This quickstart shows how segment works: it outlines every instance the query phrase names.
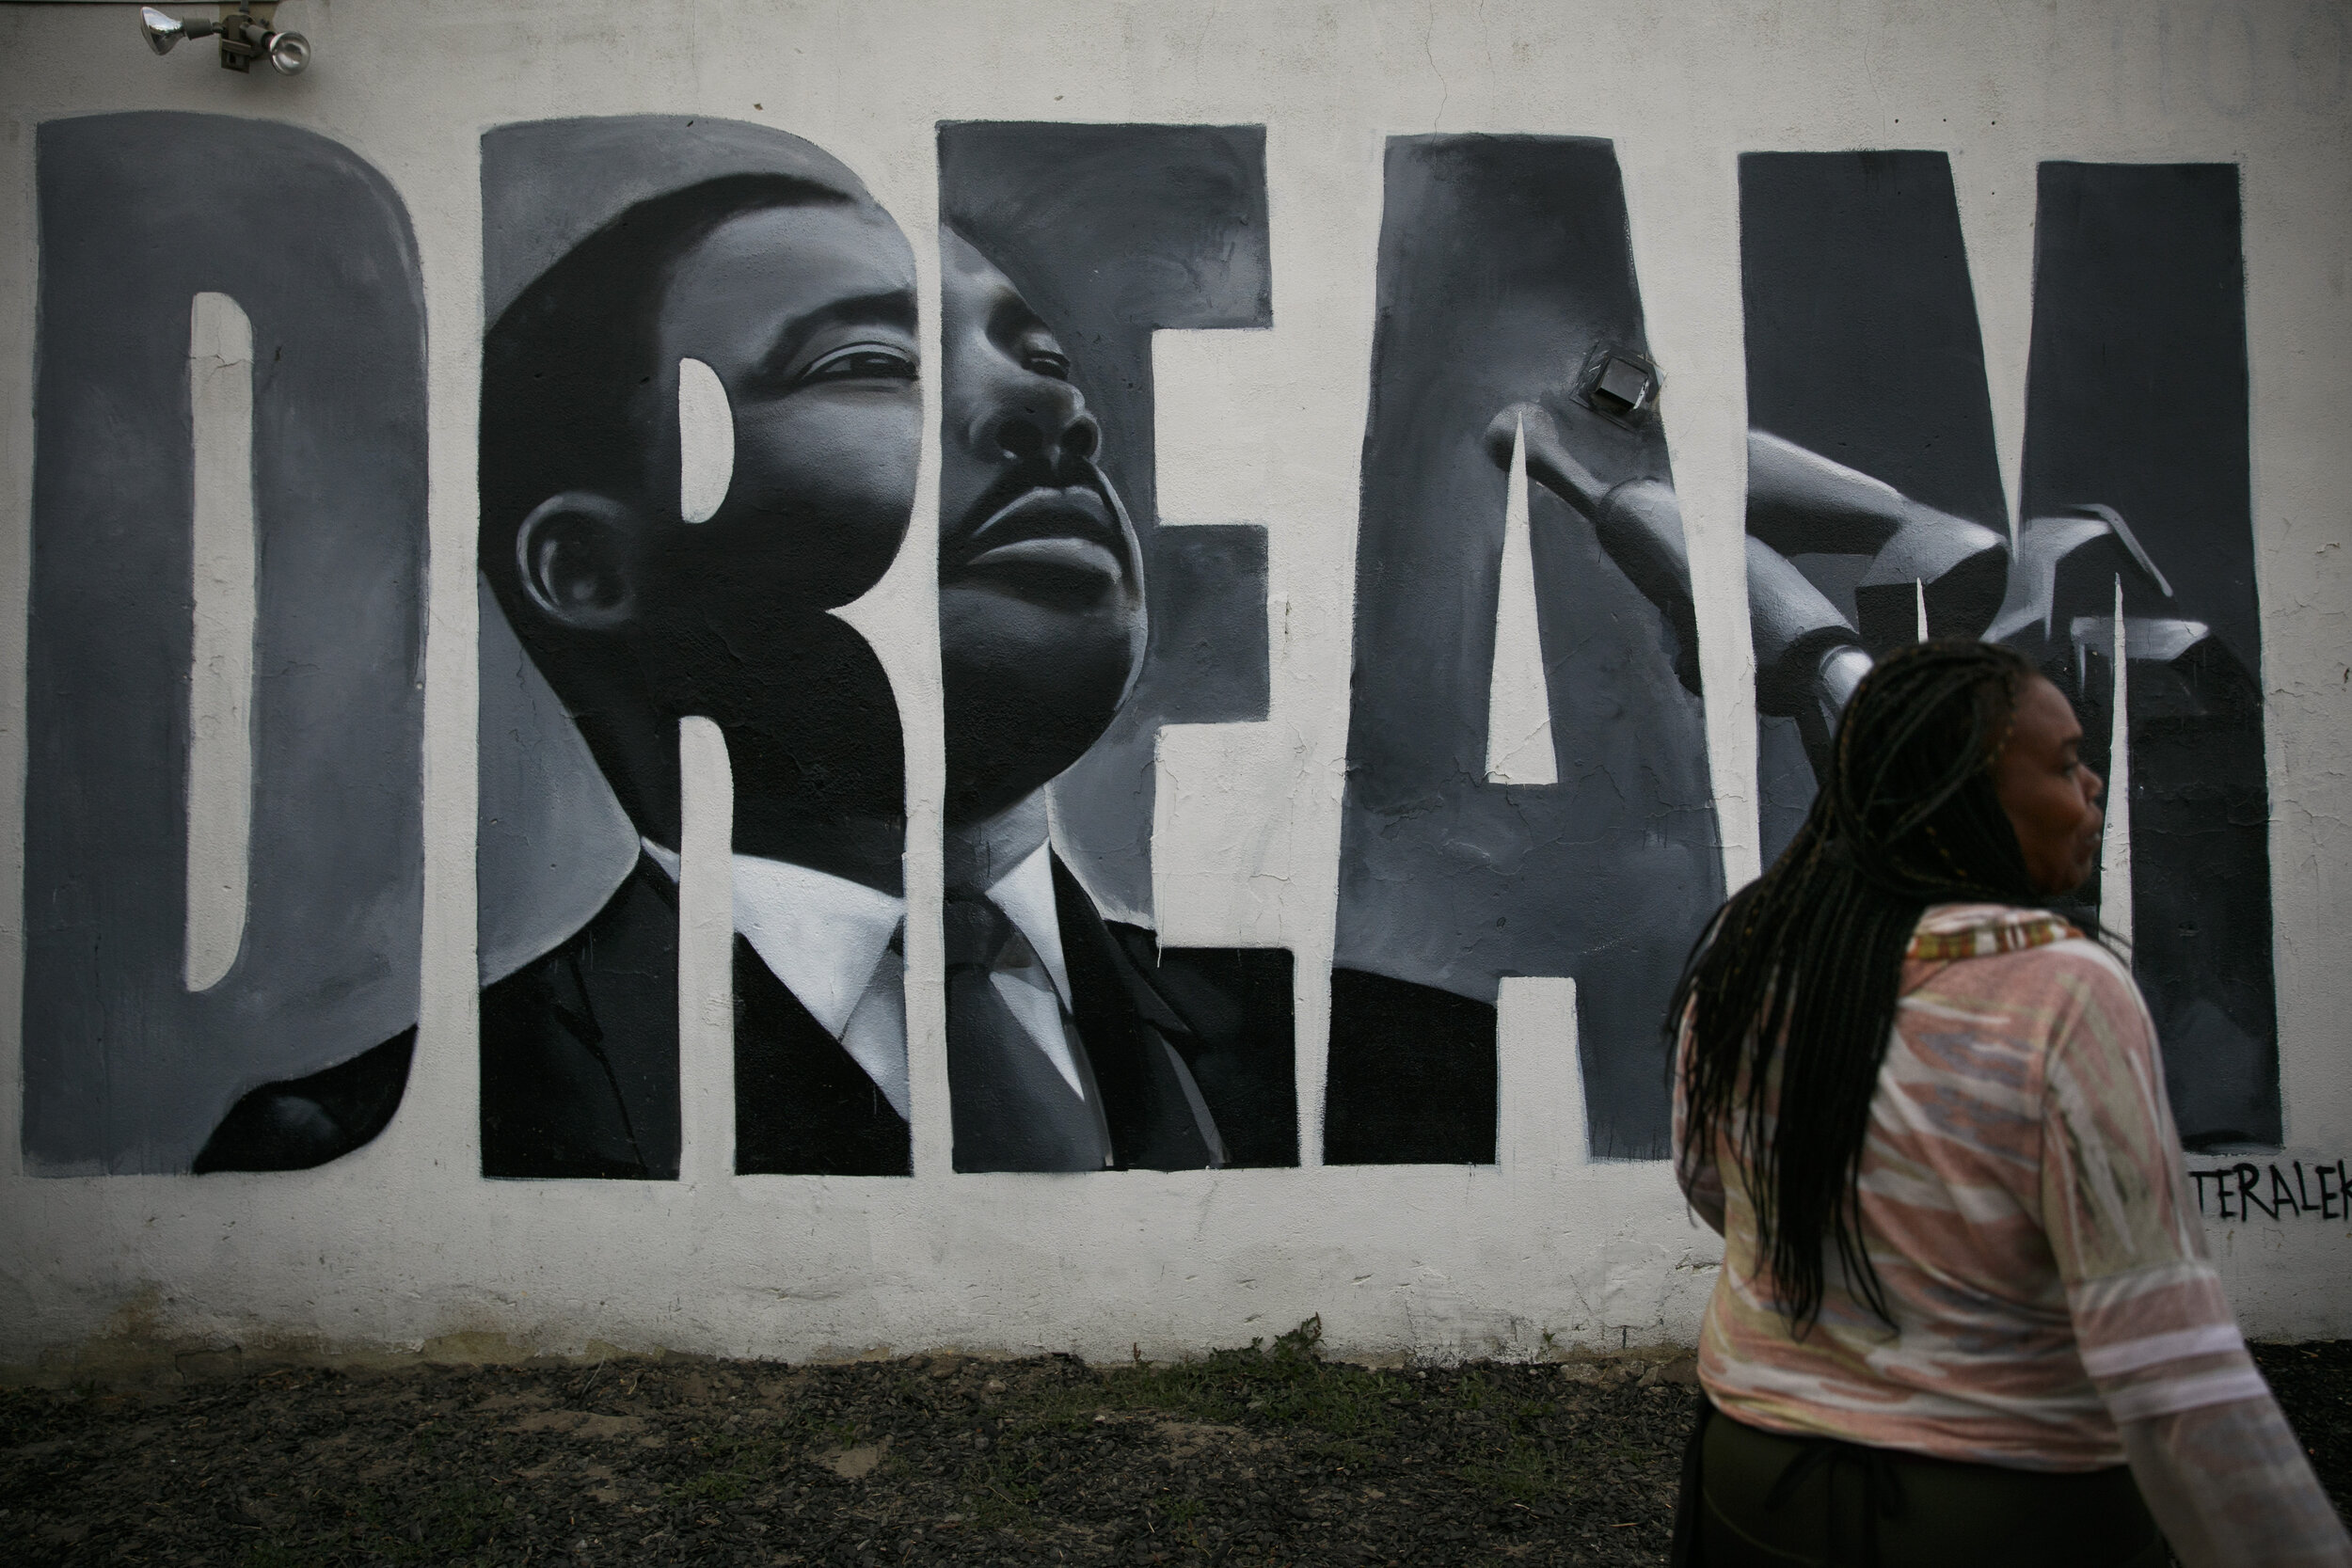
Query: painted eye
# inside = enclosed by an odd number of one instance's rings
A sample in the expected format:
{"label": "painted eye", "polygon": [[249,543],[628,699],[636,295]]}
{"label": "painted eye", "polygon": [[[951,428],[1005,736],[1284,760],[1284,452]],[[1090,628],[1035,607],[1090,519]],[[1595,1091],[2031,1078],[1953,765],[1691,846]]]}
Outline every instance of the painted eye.
{"label": "painted eye", "polygon": [[875,342],[858,342],[834,350],[812,364],[799,378],[802,383],[857,380],[882,380],[910,382],[916,378],[917,365],[914,356],[896,345]]}

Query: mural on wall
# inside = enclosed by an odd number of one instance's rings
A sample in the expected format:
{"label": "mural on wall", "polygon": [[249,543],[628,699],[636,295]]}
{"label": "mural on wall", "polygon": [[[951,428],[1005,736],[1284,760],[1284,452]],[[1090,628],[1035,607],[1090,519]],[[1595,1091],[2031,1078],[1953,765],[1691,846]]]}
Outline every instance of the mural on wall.
{"label": "mural on wall", "polygon": [[[2057,523],[2021,537],[2020,581],[2049,580],[2047,667],[2060,665],[2059,635],[2082,666],[2112,644],[2116,583],[2122,589],[2130,793],[2134,965],[2164,1044],[2169,1090],[2185,1141],[2198,1148],[2281,1141],[2260,617],[2254,578],[2250,413],[2239,171],[2235,165],[2049,165],[2041,166],[2022,515]],[[1994,629],[2024,646],[2038,628]]]}
{"label": "mural on wall", "polygon": [[1740,160],[1742,273],[1751,434],[1748,524],[1752,616],[1756,622],[1763,859],[1775,859],[1802,823],[1836,711],[1875,656],[1917,639],[1922,594],[1929,626],[1957,635],[1991,626],[2008,578],[2009,531],[1976,309],[1947,159],[1932,151],[1747,155]]}
{"label": "mural on wall", "polygon": [[[485,1176],[675,1179],[678,1168],[680,725],[715,725],[733,773],[737,1169],[751,1174],[906,1175],[911,1169],[903,927],[904,736],[880,659],[839,611],[874,587],[907,537],[922,444],[914,251],[851,170],[799,136],[731,120],[631,116],[509,124],[482,137],[485,321],[479,457],[481,1128]],[[38,1173],[304,1169],[367,1144],[401,1103],[415,1037],[421,897],[421,618],[425,529],[423,316],[415,249],[398,197],[367,164],[313,133],[230,117],[130,113],[47,122],[39,133],[40,303],[29,647],[24,1139]],[[1498,1144],[1496,998],[1503,976],[1573,975],[1592,1152],[1653,1158],[1667,1134],[1658,1017],[1692,937],[1723,895],[1689,570],[1613,146],[1592,138],[1426,135],[1388,142],[1362,493],[1323,1157],[1331,1164],[1491,1163]],[[2009,640],[2075,697],[2102,772],[2122,689],[2136,966],[2163,1036],[2174,1114],[2192,1148],[2280,1138],[2238,181],[2233,166],[2042,166],[2021,504],[2013,544],[1951,170],[1941,152],[1745,154],[1740,164],[1750,439],[1746,551],[1766,856],[1795,831],[1841,703],[1876,657],[1927,630]],[[1163,725],[1264,720],[1270,700],[1264,530],[1162,523],[1153,475],[1152,334],[1274,323],[1263,127],[948,122],[938,127],[943,321],[939,598],[946,721],[948,1087],[958,1171],[1284,1166],[1300,1159],[1291,952],[1159,946],[1151,905],[1154,748]]]}
{"label": "mural on wall", "polygon": [[737,1166],[742,1172],[902,1176],[911,1164],[903,985],[904,745],[885,672],[861,634],[833,612],[873,588],[899,547],[910,521],[921,438],[914,255],[895,223],[839,162],[799,137],[735,121],[635,117],[529,123],[492,130],[483,141],[485,275],[479,561],[484,579],[482,1137],[486,1175],[675,1179],[679,1156],[677,903],[681,721],[708,719],[723,737],[733,777]]}
{"label": "mural on wall", "polygon": [[941,127],[944,391],[939,572],[947,774],[947,1028],[956,1170],[1053,1171],[1288,1164],[1297,1162],[1291,953],[1281,949],[1162,949],[1149,927],[1154,736],[1162,723],[1263,718],[1267,703],[1264,531],[1252,526],[1162,528],[1153,506],[1151,343],[1155,328],[1263,327],[1272,322],[1263,127],[953,123]]}
{"label": "mural on wall", "polygon": [[[2159,1027],[2175,1118],[2192,1148],[2280,1139],[2258,616],[2253,583],[2248,380],[2237,171],[2233,166],[2042,166],[2021,515],[2013,567],[1970,278],[1947,156],[1913,151],[1746,155],[1740,169],[1751,442],[1749,525],[1767,856],[1786,843],[1807,806],[1829,713],[1876,655],[1918,634],[1991,635],[2028,652],[2085,713],[2085,761],[2109,775],[2118,595],[2122,609],[2135,969]],[[2102,906],[2096,885],[2084,894],[2087,916]]]}
{"label": "mural on wall", "polygon": [[[1332,1162],[1493,1161],[1497,1138],[1495,997],[1503,975],[1574,975],[1591,1147],[1599,1155],[1655,1156],[1664,1149],[1668,1113],[1658,1022],[1691,941],[1724,893],[1706,755],[1690,580],[1633,268],[1620,175],[1611,143],[1583,137],[1430,135],[1388,143],[1370,416],[1365,439],[1325,1157]],[[1505,684],[1542,693],[1532,713],[1514,715]],[[1516,647],[1527,659],[1523,682],[1497,673]]]}
{"label": "mural on wall", "polygon": [[415,1033],[421,903],[421,586],[425,544],[424,316],[415,246],[402,200],[371,166],[317,134],[256,119],[167,112],[53,119],[38,131],[39,302],[28,662],[23,1128],[26,1168],[37,1175],[300,1168],[375,1137],[401,1101]]}

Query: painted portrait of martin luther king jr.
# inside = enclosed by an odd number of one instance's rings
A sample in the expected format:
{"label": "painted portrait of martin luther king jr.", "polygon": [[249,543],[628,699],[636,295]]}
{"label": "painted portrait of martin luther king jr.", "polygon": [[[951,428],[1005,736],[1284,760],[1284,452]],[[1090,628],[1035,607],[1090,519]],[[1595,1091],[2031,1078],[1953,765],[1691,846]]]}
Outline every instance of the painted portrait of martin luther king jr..
{"label": "painted portrait of martin luther king jr.", "polygon": [[[921,360],[912,254],[900,231],[844,166],[799,137],[735,122],[629,117],[504,126],[484,137],[485,315],[481,427],[482,786],[478,856],[482,1165],[489,1177],[675,1179],[680,1164],[678,917],[681,721],[707,719],[724,738],[733,785],[736,1168],[746,1173],[889,1176],[911,1170],[903,925],[904,738],[887,678],[864,637],[834,612],[873,588],[906,537],[919,461]],[[1044,788],[1094,748],[1132,696],[1150,640],[1143,553],[1069,358],[1029,301],[973,246],[943,235],[941,652],[946,681],[948,1044],[956,1169],[1038,1173],[1295,1163],[1291,954],[1279,949],[1168,949],[1144,926],[1108,919],[1048,844]]]}
{"label": "painted portrait of martin luther king jr.", "polygon": [[[499,126],[483,136],[485,329],[480,428],[480,782],[477,863],[482,1163],[488,1177],[675,1179],[680,1152],[678,911],[682,722],[707,720],[723,737],[732,782],[737,1168],[746,1172],[892,1176],[910,1170],[903,982],[904,737],[887,677],[863,636],[834,612],[874,588],[906,539],[922,433],[914,266],[905,236],[846,166],[799,136],[742,122],[646,115]],[[398,1100],[406,1037],[310,1079],[264,1085],[231,1113],[251,1165],[323,1163],[362,1144],[383,1123],[345,1105]]]}
{"label": "painted portrait of martin luther king jr.", "polygon": [[[892,1176],[911,1169],[903,961],[903,736],[885,675],[863,636],[834,612],[874,586],[904,540],[917,471],[921,367],[911,251],[850,171],[807,143],[756,127],[625,119],[511,127],[485,139],[485,246],[534,245],[485,341],[480,560],[498,624],[513,629],[521,698],[504,688],[485,629],[482,1121],[487,1175],[670,1178],[678,1166],[677,915],[680,721],[708,719],[725,738],[734,788],[736,1167],[742,1172]],[[1106,921],[1046,846],[1041,786],[1094,744],[1132,689],[1148,636],[1140,551],[1121,499],[1095,461],[1100,436],[1051,331],[999,272],[949,234],[943,266],[941,637],[946,689],[949,1085],[958,1170],[1041,1172],[1295,1162],[1289,953],[1158,949],[1152,932]],[[582,775],[606,786],[620,825],[583,836],[550,821]],[[549,736],[531,745],[493,733],[494,696]],[[571,911],[490,932],[493,906]],[[495,817],[490,795],[548,825],[527,831]],[[587,753],[567,779],[559,764],[566,735]]]}
{"label": "painted portrait of martin luther king jr.", "polygon": [[[904,739],[886,674],[864,637],[834,612],[871,590],[898,553],[909,525],[921,444],[914,257],[899,229],[844,165],[797,136],[737,122],[634,117],[507,126],[485,138],[485,245],[492,310],[483,367],[480,563],[485,587],[481,1070],[484,1167],[488,1176],[674,1179],[679,1163],[678,916],[681,721],[707,719],[723,737],[732,779],[737,1168],[745,1172],[892,1176],[911,1169],[903,985]],[[490,631],[507,626],[524,656],[502,679]],[[489,710],[502,702],[533,742],[494,732]],[[530,826],[499,819],[486,800],[495,794]]]}
{"label": "painted portrait of martin luther king jr.", "polygon": [[1076,1171],[1295,1164],[1296,1157],[1291,956],[1285,949],[1162,948],[1151,929],[1106,917],[1051,842],[1046,788],[1094,748],[1133,695],[1152,640],[1144,555],[1134,518],[1104,467],[1104,435],[1057,334],[1002,271],[959,232],[942,230],[943,407],[939,590],[946,754],[946,931],[948,1055],[957,1171]]}

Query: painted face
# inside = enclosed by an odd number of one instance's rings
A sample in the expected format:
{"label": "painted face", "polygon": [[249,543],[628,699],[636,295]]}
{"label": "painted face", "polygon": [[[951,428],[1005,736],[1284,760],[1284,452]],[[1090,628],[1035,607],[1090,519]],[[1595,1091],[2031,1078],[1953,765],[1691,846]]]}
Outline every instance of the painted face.
{"label": "painted face", "polygon": [[716,372],[733,414],[734,465],[723,505],[705,522],[666,526],[647,585],[650,594],[723,634],[755,633],[781,614],[819,610],[850,602],[879,580],[900,546],[911,515],[920,449],[919,356],[912,254],[893,221],[870,206],[783,206],[743,213],[721,224],[674,267],[656,330],[660,385],[669,386],[682,356],[702,360]]}
{"label": "painted face", "polygon": [[2077,759],[2082,728],[2064,694],[2051,681],[2036,676],[2022,689],[2009,739],[1994,766],[1995,791],[2014,829],[2032,884],[2044,894],[2061,894],[2076,888],[2089,879],[2097,864],[2104,814],[2095,802],[2105,788],[2099,776]]}
{"label": "painted face", "polygon": [[1106,729],[1141,665],[1147,628],[1139,545],[1124,507],[1095,462],[1101,431],[1069,377],[1070,362],[1047,327],[1003,274],[959,236],[943,230],[944,414],[940,559],[940,617],[946,695],[949,815],[961,822],[987,816],[1023,799],[1077,759]]}

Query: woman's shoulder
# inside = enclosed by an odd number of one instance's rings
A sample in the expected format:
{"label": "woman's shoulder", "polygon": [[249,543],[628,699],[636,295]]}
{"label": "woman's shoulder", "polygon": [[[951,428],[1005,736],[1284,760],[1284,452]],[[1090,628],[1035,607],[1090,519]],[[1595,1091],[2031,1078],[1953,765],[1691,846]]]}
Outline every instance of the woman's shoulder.
{"label": "woman's shoulder", "polygon": [[1950,962],[2035,950],[2082,937],[2082,933],[2062,916],[2040,908],[1986,902],[1937,904],[1922,911],[1905,957],[1915,959]]}
{"label": "woman's shoulder", "polygon": [[2042,909],[1989,903],[1935,905],[1923,913],[1906,955],[1905,993],[1930,987],[1940,991],[1963,990],[2024,1005],[2027,1011],[2045,1017],[2094,1011],[2125,1017],[2140,1015],[2143,1004],[2128,969],[2116,955],[2063,917]]}

